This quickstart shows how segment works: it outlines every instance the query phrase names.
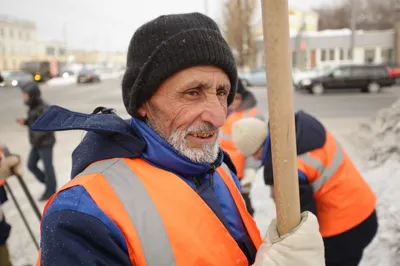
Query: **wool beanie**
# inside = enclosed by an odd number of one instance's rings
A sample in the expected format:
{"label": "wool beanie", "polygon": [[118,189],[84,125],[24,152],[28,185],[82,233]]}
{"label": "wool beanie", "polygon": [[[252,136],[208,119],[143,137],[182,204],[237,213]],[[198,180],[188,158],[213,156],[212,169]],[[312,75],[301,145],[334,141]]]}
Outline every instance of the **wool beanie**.
{"label": "wool beanie", "polygon": [[190,67],[198,65],[213,65],[223,70],[229,77],[231,84],[231,90],[228,96],[228,104],[232,103],[236,91],[238,75],[234,58],[231,49],[223,37],[216,23],[210,18],[200,13],[187,13],[181,14],[163,15],[141,26],[134,34],[130,42],[127,55],[127,62],[126,71],[123,77],[122,84],[122,93],[124,104],[129,114],[135,117],[139,117],[137,111],[156,91],[162,82],[177,72]]}
{"label": "wool beanie", "polygon": [[24,83],[23,83],[19,86],[21,90],[22,91],[29,94],[30,97],[34,98],[38,98],[41,96],[41,92],[37,82],[35,81],[29,81]]}
{"label": "wool beanie", "polygon": [[232,125],[232,135],[233,141],[235,145],[243,155],[247,157],[252,155],[256,153],[265,141],[268,135],[268,127],[267,123],[259,119],[251,117],[253,118],[248,118],[242,119]]}

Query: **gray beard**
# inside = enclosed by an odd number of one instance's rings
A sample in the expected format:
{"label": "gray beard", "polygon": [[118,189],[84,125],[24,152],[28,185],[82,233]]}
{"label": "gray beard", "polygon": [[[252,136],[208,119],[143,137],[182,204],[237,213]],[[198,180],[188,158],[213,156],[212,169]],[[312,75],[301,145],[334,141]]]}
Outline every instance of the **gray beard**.
{"label": "gray beard", "polygon": [[[181,155],[185,157],[191,161],[197,163],[213,163],[218,158],[219,150],[218,135],[214,143],[209,143],[205,144],[202,148],[191,148],[187,147],[186,143],[186,139],[187,133],[191,131],[195,131],[204,128],[204,131],[208,129],[206,125],[204,126],[189,127],[184,130],[178,131],[174,131],[170,136],[165,136],[157,126],[156,124],[151,122],[152,121],[147,120],[146,123],[151,128],[168,143]],[[219,128],[217,133],[219,136]]]}

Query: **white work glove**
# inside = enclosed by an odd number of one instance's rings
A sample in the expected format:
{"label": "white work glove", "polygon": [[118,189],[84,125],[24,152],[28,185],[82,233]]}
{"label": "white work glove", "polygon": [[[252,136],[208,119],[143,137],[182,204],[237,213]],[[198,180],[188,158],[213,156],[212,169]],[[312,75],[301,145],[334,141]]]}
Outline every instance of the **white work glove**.
{"label": "white work glove", "polygon": [[250,193],[251,187],[254,177],[256,173],[256,170],[252,168],[245,168],[244,171],[243,177],[240,181],[242,192],[243,193]]}
{"label": "white work glove", "polygon": [[278,233],[276,219],[273,219],[269,227],[265,238],[257,253],[255,263],[251,266],[325,266],[325,261],[324,246],[321,234],[320,235],[318,222],[316,216],[310,212],[306,211],[301,214],[302,219],[300,224],[291,232],[280,237]]}
{"label": "white work glove", "polygon": [[14,155],[10,155],[12,156],[4,157],[0,160],[0,181],[12,175],[12,171],[17,174],[21,174],[21,164],[19,156]]}

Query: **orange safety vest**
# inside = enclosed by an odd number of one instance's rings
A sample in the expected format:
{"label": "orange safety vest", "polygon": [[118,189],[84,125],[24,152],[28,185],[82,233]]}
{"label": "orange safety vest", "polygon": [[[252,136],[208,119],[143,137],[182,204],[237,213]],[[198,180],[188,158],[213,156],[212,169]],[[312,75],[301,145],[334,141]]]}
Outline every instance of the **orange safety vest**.
{"label": "orange safety vest", "polygon": [[246,158],[236,147],[232,139],[232,127],[234,123],[242,119],[256,116],[259,112],[256,107],[251,109],[234,112],[228,116],[221,130],[220,147],[226,152],[227,152],[236,168],[238,179],[242,179],[244,174],[244,170]]}
{"label": "orange safety vest", "polygon": [[376,205],[376,197],[374,193],[366,182],[362,177],[346,153],[330,133],[326,130],[326,142],[324,146],[320,148],[298,156],[298,168],[305,173],[313,189],[316,202],[317,214],[320,228],[320,232],[323,237],[328,237],[340,234],[353,228],[362,222],[372,214]]}
{"label": "orange safety vest", "polygon": [[[179,177],[172,173],[153,166],[140,158],[132,159],[123,158],[100,161],[93,164],[68,183],[47,202],[44,213],[59,192],[74,186],[83,186],[100,209],[118,226],[125,238],[132,264],[136,266],[181,265],[231,265],[248,266],[248,261],[244,254],[223,224],[198,194]],[[262,242],[259,230],[251,216],[247,211],[242,197],[233,180],[228,167],[225,164],[216,169],[228,188],[235,202],[245,226],[257,250]],[[40,265],[40,250],[37,265]]]}

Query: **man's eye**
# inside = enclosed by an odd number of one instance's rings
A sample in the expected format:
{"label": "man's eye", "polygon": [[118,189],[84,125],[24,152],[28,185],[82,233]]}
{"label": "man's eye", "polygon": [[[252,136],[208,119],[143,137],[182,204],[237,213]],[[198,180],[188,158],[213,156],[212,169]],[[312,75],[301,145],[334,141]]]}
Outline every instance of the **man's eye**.
{"label": "man's eye", "polygon": [[220,96],[224,96],[228,95],[228,92],[225,90],[219,90],[218,92],[217,90],[217,95]]}
{"label": "man's eye", "polygon": [[199,92],[195,90],[190,90],[192,91],[187,91],[186,94],[192,96],[198,96],[199,94]]}

